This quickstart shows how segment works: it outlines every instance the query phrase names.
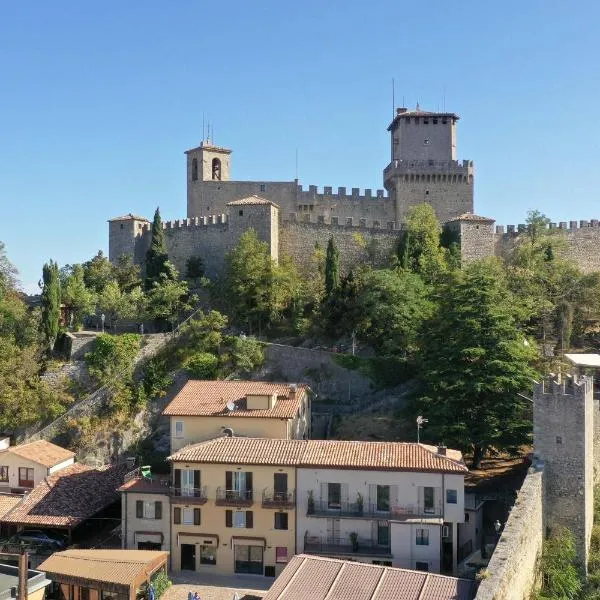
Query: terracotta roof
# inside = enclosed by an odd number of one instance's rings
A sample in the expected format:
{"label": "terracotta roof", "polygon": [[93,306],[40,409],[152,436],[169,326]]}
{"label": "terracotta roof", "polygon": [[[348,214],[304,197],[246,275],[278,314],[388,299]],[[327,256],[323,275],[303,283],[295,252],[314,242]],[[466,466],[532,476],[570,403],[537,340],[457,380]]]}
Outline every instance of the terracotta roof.
{"label": "terracotta roof", "polygon": [[[189,380],[162,413],[167,416],[222,416],[226,415],[232,417],[267,417],[285,419],[293,418],[299,409],[301,399],[306,392],[307,386],[298,385],[296,393],[292,392],[291,385],[256,381],[209,381]],[[277,394],[277,401],[273,409],[262,409],[250,410],[246,409],[246,398],[248,394],[263,395]],[[226,406],[228,402],[233,402],[236,407],[234,411],[229,411]]]}
{"label": "terracotta roof", "polygon": [[74,457],[76,453],[51,443],[45,440],[39,440],[33,442],[9,447],[6,451],[50,468],[67,460]]}
{"label": "terracotta roof", "polygon": [[55,553],[43,562],[38,568],[46,573],[49,578],[53,579],[53,575],[66,577],[75,577],[88,580],[125,585],[133,585],[143,576],[143,580],[160,566],[166,562],[169,553],[161,551],[137,550],[91,550],[72,549]]}
{"label": "terracotta roof", "polygon": [[126,492],[153,493],[167,493],[169,488],[168,486],[170,480],[168,476],[162,477],[158,477],[153,475],[152,478],[134,477],[119,487],[117,491],[121,492],[128,491]]}
{"label": "terracotta roof", "polygon": [[258,205],[271,205],[279,209],[279,205],[269,200],[264,198],[257,195],[252,195],[252,196],[244,198],[229,202],[227,205],[230,206]]}
{"label": "terracotta roof", "polygon": [[0,519],[11,510],[25,497],[21,494],[0,494]]}
{"label": "terracotta roof", "polygon": [[96,468],[76,463],[47,477],[41,482],[13,509],[0,520],[3,522],[42,526],[67,527],[74,527],[92,516],[118,499],[117,488],[122,482],[127,468],[125,464]]}
{"label": "terracotta roof", "polygon": [[458,221],[469,221],[490,222],[495,222],[495,219],[485,217],[476,215],[471,213],[464,213],[464,214],[449,220],[449,222]]}
{"label": "terracotta roof", "polygon": [[431,573],[305,555],[301,554],[293,557],[273,584],[263,600],[307,600],[307,590],[310,590],[310,600],[345,600],[349,598],[356,600],[472,600],[476,591],[476,584],[473,580],[462,579]]}
{"label": "terracotta roof", "polygon": [[146,217],[135,215],[131,213],[128,213],[128,214],[121,216],[109,219],[108,222],[111,222],[125,220],[137,220],[144,221],[149,223],[150,222]]}
{"label": "terracotta roof", "polygon": [[188,462],[265,465],[292,465],[302,468],[312,467],[429,472],[462,473],[468,470],[462,461],[462,454],[456,450],[446,450],[446,456],[438,455],[436,447],[421,444],[398,442],[377,442],[334,440],[294,440],[224,436],[184,447],[168,458],[175,462]]}

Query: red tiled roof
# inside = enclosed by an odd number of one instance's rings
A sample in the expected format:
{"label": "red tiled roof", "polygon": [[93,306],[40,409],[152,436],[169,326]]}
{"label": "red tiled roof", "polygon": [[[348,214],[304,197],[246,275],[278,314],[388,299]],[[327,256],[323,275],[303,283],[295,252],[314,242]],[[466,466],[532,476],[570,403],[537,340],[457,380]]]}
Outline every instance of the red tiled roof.
{"label": "red tiled roof", "polygon": [[74,457],[75,453],[45,440],[39,440],[33,442],[9,447],[6,451],[45,466],[49,468],[54,466]]}
{"label": "red tiled roof", "polygon": [[23,494],[0,494],[0,519],[17,505],[23,498]]}
{"label": "red tiled roof", "polygon": [[431,472],[462,473],[468,470],[462,461],[462,454],[456,450],[446,450],[446,456],[438,454],[436,447],[413,443],[395,442],[377,442],[334,440],[299,440],[235,437],[224,436],[184,447],[169,457],[172,462],[188,462],[265,465],[284,465],[302,467],[310,467]]}
{"label": "red tiled roof", "polygon": [[310,600],[345,600],[349,598],[356,600],[472,600],[476,591],[476,585],[474,581],[419,571],[380,566],[313,556],[298,555],[293,557],[271,587],[264,600],[307,600],[307,590],[310,590]]}
{"label": "red tiled roof", "polygon": [[119,487],[117,491],[122,492],[157,493],[165,494],[168,490],[169,479],[168,476],[162,477],[152,476],[152,478],[134,477]]}
{"label": "red tiled roof", "polygon": [[117,488],[122,482],[127,468],[125,464],[95,468],[77,463],[59,471],[43,480],[25,497],[23,501],[1,519],[2,522],[42,526],[73,527],[92,516],[118,499]]}
{"label": "red tiled roof", "polygon": [[[167,416],[221,416],[226,415],[232,417],[265,417],[285,419],[293,418],[297,413],[300,406],[301,398],[305,395],[307,386],[299,385],[294,393],[290,384],[284,384],[255,381],[209,381],[189,380],[162,413]],[[248,395],[277,395],[277,402],[272,409],[247,410],[246,405],[246,397]],[[233,402],[236,407],[234,411],[228,411],[227,402]]]}
{"label": "red tiled roof", "polygon": [[227,205],[230,206],[258,205],[271,205],[275,207],[279,208],[279,206],[273,202],[260,196],[256,195],[253,195],[248,197],[229,202]]}

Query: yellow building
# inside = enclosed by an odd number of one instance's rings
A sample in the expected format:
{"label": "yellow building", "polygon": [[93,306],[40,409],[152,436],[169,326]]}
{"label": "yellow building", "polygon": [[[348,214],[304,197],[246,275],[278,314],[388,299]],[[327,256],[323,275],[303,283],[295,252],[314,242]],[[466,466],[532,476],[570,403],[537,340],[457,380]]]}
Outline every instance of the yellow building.
{"label": "yellow building", "polygon": [[174,452],[185,446],[222,435],[225,430],[231,430],[232,434],[259,438],[296,439],[310,439],[310,396],[308,386],[304,385],[272,383],[256,381],[207,381],[189,380],[162,413],[170,418],[171,434],[171,451]]}
{"label": "yellow building", "polygon": [[226,573],[248,573],[278,576],[295,552],[295,499],[296,465],[303,448],[303,440],[287,440],[236,438],[234,448],[230,437],[220,437],[178,450],[171,457],[174,486],[171,496],[171,567],[173,571],[190,570]]}

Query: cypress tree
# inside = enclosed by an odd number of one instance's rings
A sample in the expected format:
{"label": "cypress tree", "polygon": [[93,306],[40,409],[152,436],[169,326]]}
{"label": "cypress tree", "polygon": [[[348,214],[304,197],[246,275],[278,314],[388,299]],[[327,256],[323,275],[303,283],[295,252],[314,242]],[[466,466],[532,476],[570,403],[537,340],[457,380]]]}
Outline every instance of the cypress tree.
{"label": "cypress tree", "polygon": [[168,260],[168,256],[161,217],[157,206],[152,225],[150,246],[146,254],[146,268],[145,285],[146,289],[152,289],[154,282],[159,282],[163,273],[170,279],[173,279],[172,267]]}
{"label": "cypress tree", "polygon": [[61,301],[59,271],[57,263],[51,260],[49,263],[44,264],[43,270],[42,309],[42,328],[44,336],[52,352],[59,330],[60,302]]}
{"label": "cypress tree", "polygon": [[335,244],[333,236],[329,240],[327,247],[325,267],[325,296],[329,297],[332,293],[339,285],[340,274],[339,273],[339,251]]}

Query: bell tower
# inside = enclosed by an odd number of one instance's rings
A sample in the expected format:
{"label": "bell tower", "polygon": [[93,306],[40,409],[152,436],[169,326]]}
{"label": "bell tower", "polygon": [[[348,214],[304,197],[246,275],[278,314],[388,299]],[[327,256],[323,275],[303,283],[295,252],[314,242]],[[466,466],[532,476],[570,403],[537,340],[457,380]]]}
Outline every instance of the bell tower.
{"label": "bell tower", "polygon": [[210,207],[204,201],[206,187],[219,188],[220,182],[230,181],[230,160],[231,150],[213,145],[209,139],[204,141],[197,147],[186,151],[187,161],[187,217],[192,218],[212,214]]}
{"label": "bell tower", "polygon": [[391,161],[384,171],[384,185],[395,202],[395,218],[397,223],[404,223],[411,206],[425,202],[432,205],[441,224],[464,214],[473,212],[473,191],[474,173],[473,162],[465,160],[461,161],[456,160],[456,126],[459,116],[454,113],[422,111],[418,104],[416,109],[398,108],[394,119],[388,128],[391,135]]}

